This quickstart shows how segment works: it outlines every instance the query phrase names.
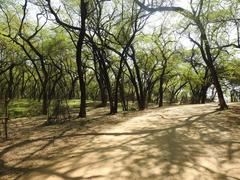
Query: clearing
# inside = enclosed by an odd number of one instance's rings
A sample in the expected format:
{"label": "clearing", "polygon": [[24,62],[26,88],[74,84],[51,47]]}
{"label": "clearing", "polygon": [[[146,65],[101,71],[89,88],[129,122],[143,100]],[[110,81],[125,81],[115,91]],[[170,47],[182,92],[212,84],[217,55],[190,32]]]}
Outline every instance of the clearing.
{"label": "clearing", "polygon": [[12,132],[12,139],[1,143],[0,150],[0,171],[1,179],[11,179],[34,180],[67,179],[71,180],[76,179],[132,179],[136,180],[143,179],[180,179],[191,180],[212,179],[223,180],[240,179],[240,103],[230,104],[229,110],[223,111],[217,111],[217,104],[171,106],[173,107],[157,108],[150,109],[140,112],[122,113],[112,116],[108,116],[104,115],[106,111],[103,107],[89,111],[89,117],[84,120],[76,119],[62,124],[47,126],[43,126],[44,117],[38,117],[30,119],[24,118],[15,119],[11,126]]}

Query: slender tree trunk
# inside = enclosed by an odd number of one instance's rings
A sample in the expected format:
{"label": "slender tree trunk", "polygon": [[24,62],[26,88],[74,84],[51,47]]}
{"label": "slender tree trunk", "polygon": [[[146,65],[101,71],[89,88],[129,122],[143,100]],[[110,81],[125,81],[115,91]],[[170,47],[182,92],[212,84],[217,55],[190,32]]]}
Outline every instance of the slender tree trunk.
{"label": "slender tree trunk", "polygon": [[85,27],[85,23],[87,16],[87,4],[83,1],[85,0],[81,0],[81,5],[80,3],[81,9],[81,30],[79,34],[79,38],[77,43],[76,58],[77,67],[79,78],[80,90],[81,94],[80,103],[80,108],[79,117],[84,118],[86,117],[86,86],[84,77],[85,71],[83,66],[82,57],[82,51],[85,35],[86,28]]}
{"label": "slender tree trunk", "polygon": [[4,108],[4,131],[6,141],[8,138],[8,124],[9,116],[8,107],[10,100],[8,97],[5,97]]}
{"label": "slender tree trunk", "polygon": [[100,106],[102,107],[106,107],[107,105],[107,95],[106,90],[104,85],[102,84],[100,88],[101,103]]}
{"label": "slender tree trunk", "polygon": [[215,87],[216,88],[219,101],[220,109],[223,110],[228,108],[227,104],[226,103],[224,98],[223,93],[218,77],[214,66],[213,65],[212,63],[210,69],[212,76]]}
{"label": "slender tree trunk", "polygon": [[105,84],[108,96],[109,103],[110,109],[110,114],[114,114],[114,100],[113,95],[112,88],[110,80],[107,69],[107,65],[106,64],[103,50],[99,49],[92,39],[90,39],[92,44],[92,47],[93,51],[98,59],[99,64],[100,72],[103,76],[103,77]]}
{"label": "slender tree trunk", "polygon": [[164,81],[163,83],[163,77],[160,77],[160,81],[159,94],[159,107],[162,107],[163,105],[163,85]]}
{"label": "slender tree trunk", "polygon": [[120,94],[122,105],[122,109],[123,111],[127,111],[128,110],[127,107],[126,99],[125,95],[124,86],[124,80],[122,76],[120,86]]}
{"label": "slender tree trunk", "polygon": [[100,69],[99,78],[96,72],[96,78],[99,86],[100,92],[100,94],[101,102],[99,106],[102,107],[106,107],[107,105],[107,94],[106,90],[105,81],[103,75],[103,73],[101,71]]}
{"label": "slender tree trunk", "polygon": [[79,78],[80,90],[81,94],[80,101],[80,108],[79,117],[83,118],[86,117],[86,90],[84,76],[81,60],[81,54],[78,49],[77,52],[77,60],[78,72]]}
{"label": "slender tree trunk", "polygon": [[162,62],[163,69],[162,70],[159,81],[160,86],[159,87],[159,107],[162,107],[163,105],[163,96],[164,90],[163,86],[165,78],[164,79],[166,68],[167,68],[167,64],[168,60],[165,56],[164,54],[163,59],[164,57],[164,62]]}
{"label": "slender tree trunk", "polygon": [[76,83],[78,79],[76,78],[77,79],[73,79],[71,83],[71,87],[69,93],[69,99],[73,99],[75,96],[75,91]]}
{"label": "slender tree trunk", "polygon": [[24,97],[25,87],[25,72],[23,72],[21,80],[22,82],[21,83],[20,96],[22,99]]}
{"label": "slender tree trunk", "polygon": [[138,109],[141,111],[145,109],[146,107],[146,100],[145,96],[146,98],[145,94],[142,93],[144,92],[140,93],[140,99],[138,103]]}
{"label": "slender tree trunk", "polygon": [[135,49],[133,45],[130,45],[130,47],[132,51],[132,55],[130,57],[132,58],[135,72],[136,72],[136,79],[133,75],[131,71],[132,71],[126,60],[125,63],[127,65],[129,73],[130,73],[131,79],[132,82],[135,88],[136,94],[137,95],[138,107],[139,110],[144,110],[146,107],[146,93],[144,92],[144,88],[143,83],[141,77],[139,66],[138,66],[136,58],[136,54]]}
{"label": "slender tree trunk", "polygon": [[188,82],[184,82],[186,83],[181,84],[177,89],[172,91],[171,93],[170,100],[170,104],[172,104],[172,103],[176,101],[174,100],[178,98],[177,97],[181,90]]}
{"label": "slender tree trunk", "polygon": [[[152,103],[152,97],[153,87],[149,88],[147,96],[147,101],[148,103]],[[147,106],[149,105],[147,104],[146,104]]]}
{"label": "slender tree trunk", "polygon": [[8,90],[7,94],[8,92],[8,99],[12,99],[13,97],[13,89],[14,81],[13,72],[14,66],[11,66],[10,70],[9,68],[9,75]]}
{"label": "slender tree trunk", "polygon": [[14,66],[11,66],[9,70],[9,77],[8,86],[4,101],[4,126],[5,138],[7,141],[8,137],[8,122],[9,118],[8,107],[10,101],[13,97],[13,85],[14,81],[13,72]]}
{"label": "slender tree trunk", "polygon": [[42,88],[43,88],[42,93],[42,113],[43,115],[47,115],[48,111],[48,96],[47,85],[47,81],[45,80],[43,85]]}
{"label": "slender tree trunk", "polygon": [[207,64],[211,73],[212,78],[214,86],[215,86],[217,93],[219,101],[220,109],[223,110],[228,108],[227,104],[226,103],[224,98],[222,89],[218,78],[216,70],[213,64],[213,62],[211,58],[210,49],[206,48],[207,53],[209,58],[210,59],[206,60],[206,64]]}
{"label": "slender tree trunk", "polygon": [[175,94],[176,93],[172,92],[171,93],[169,104],[171,105],[174,101]]}
{"label": "slender tree trunk", "polygon": [[207,95],[208,85],[204,85],[206,86],[202,86],[200,98],[201,98],[200,102],[201,104],[205,104],[206,102]]}
{"label": "slender tree trunk", "polygon": [[119,91],[120,79],[122,72],[123,64],[122,66],[122,61],[121,59],[120,66],[116,79],[115,85],[114,98],[113,113],[114,114],[118,112],[118,95]]}
{"label": "slender tree trunk", "polygon": [[204,49],[202,48],[200,48],[203,58],[209,69],[210,70],[213,82],[214,85],[217,91],[219,101],[220,109],[223,110],[228,108],[227,104],[226,103],[224,98],[223,93],[218,77],[216,70],[213,63],[213,58],[211,52],[210,47],[205,30],[201,22],[200,21],[196,21],[200,30],[201,34],[201,38],[204,43],[204,46],[206,54],[205,56]]}

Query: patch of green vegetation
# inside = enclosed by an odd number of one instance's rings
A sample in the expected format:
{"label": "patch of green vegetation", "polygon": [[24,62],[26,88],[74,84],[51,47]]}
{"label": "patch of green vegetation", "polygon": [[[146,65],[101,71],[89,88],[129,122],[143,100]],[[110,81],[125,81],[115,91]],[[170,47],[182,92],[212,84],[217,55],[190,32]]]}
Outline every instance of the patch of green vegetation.
{"label": "patch of green vegetation", "polygon": [[[131,111],[135,111],[139,108],[137,108],[137,104],[136,103],[128,102],[128,106],[127,104],[128,108],[129,113]],[[123,112],[123,108],[121,103],[118,103],[118,112]]]}
{"label": "patch of green vegetation", "polygon": [[[68,104],[69,108],[79,108],[80,106],[80,99],[70,99],[72,100],[68,100]],[[88,107],[92,107],[96,106],[101,102],[99,101],[95,101],[87,100],[86,103]]]}
{"label": "patch of green vegetation", "polygon": [[[41,115],[41,101],[34,100],[28,99],[14,99],[16,100],[12,100],[9,105],[9,114],[10,118],[31,117]],[[68,100],[67,103],[70,109],[78,109],[80,106],[80,99],[70,99],[72,100]],[[90,109],[95,108],[102,102],[98,101],[94,101],[88,100],[87,103],[88,110],[92,110]],[[128,106],[128,110],[131,111],[136,111],[137,109],[136,105],[135,103],[131,103],[129,102]],[[119,103],[118,110],[118,112],[122,112],[122,108],[121,103]],[[50,111],[52,111],[52,104],[51,102]]]}
{"label": "patch of green vegetation", "polygon": [[9,114],[10,118],[27,117],[32,116],[36,116],[41,114],[41,102],[35,100],[25,99],[17,99],[19,100],[14,100],[10,102],[9,107]]}
{"label": "patch of green vegetation", "polygon": [[68,100],[68,106],[71,108],[76,108],[80,107],[80,99],[70,99],[72,100]]}
{"label": "patch of green vegetation", "polygon": [[[13,118],[28,117],[41,115],[41,101],[34,100],[28,99],[14,99],[16,100],[12,100],[9,105],[9,114],[10,118]],[[68,100],[67,103],[70,109],[80,108],[80,99],[70,99],[72,100]],[[87,101],[87,106],[89,106],[91,107],[97,104],[99,102]]]}

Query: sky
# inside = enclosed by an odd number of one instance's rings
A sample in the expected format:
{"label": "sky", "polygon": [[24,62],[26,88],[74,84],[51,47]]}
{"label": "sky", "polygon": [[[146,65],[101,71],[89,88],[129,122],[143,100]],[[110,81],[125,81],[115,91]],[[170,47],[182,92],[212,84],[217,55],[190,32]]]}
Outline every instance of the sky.
{"label": "sky", "polygon": [[[163,22],[162,20],[165,13],[163,12],[158,12],[153,14],[152,14],[148,20],[146,25],[143,30],[144,34],[152,34],[152,33],[156,27],[159,27],[162,23]],[[174,24],[179,23],[179,21],[184,17],[174,12],[170,12],[172,13],[169,13],[169,20],[166,21],[165,25],[169,26],[170,28],[173,27],[172,29],[174,29]],[[190,0],[175,0],[174,6],[179,6],[185,9],[190,9]],[[192,44],[188,38],[189,37],[183,36],[180,41],[180,45],[181,44],[186,48],[192,48]],[[29,11],[30,17],[28,18],[36,19],[35,17],[36,11],[37,13],[37,8],[29,4]],[[58,7],[58,4],[59,0],[52,0],[52,5]],[[23,4],[24,0],[18,0],[20,4]],[[108,2],[104,2],[107,3],[111,3],[110,1]],[[123,0],[125,1],[127,0]]]}
{"label": "sky", "polygon": [[[151,15],[151,16],[148,20],[146,25],[144,28],[143,32],[147,34],[152,34],[155,28],[160,26],[162,24],[164,13],[166,16],[166,13],[162,12],[158,12]],[[174,26],[173,28],[174,24],[181,22],[180,21],[184,17],[175,12],[170,12],[172,13],[168,13],[168,19],[165,24],[167,26],[171,28],[172,27],[173,31],[175,27]],[[190,4],[189,0],[176,0],[174,4],[174,6],[178,6],[189,10],[190,8]],[[181,37],[180,42],[185,48],[190,49],[192,48],[192,42],[190,42],[189,38],[184,36]]]}

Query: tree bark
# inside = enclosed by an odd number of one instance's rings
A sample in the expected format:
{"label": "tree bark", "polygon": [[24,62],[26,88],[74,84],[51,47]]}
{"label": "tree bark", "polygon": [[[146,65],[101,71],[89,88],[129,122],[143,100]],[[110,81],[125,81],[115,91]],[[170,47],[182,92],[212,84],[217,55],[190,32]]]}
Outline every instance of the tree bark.
{"label": "tree bark", "polygon": [[86,86],[84,77],[85,71],[83,66],[82,57],[82,52],[85,35],[86,28],[85,26],[87,15],[87,3],[84,2],[84,0],[81,0],[80,7],[81,5],[81,29],[79,35],[78,42],[77,40],[76,58],[77,67],[79,79],[80,89],[81,96],[80,101],[80,108],[79,117],[81,118],[85,118],[86,116]]}
{"label": "tree bark", "polygon": [[158,103],[159,107],[161,107],[163,106],[163,90],[164,92],[163,86],[164,80],[162,74],[159,81],[160,82],[159,91],[159,105]]}
{"label": "tree bark", "polygon": [[200,21],[197,21],[197,23],[201,33],[201,38],[205,46],[206,55],[204,58],[204,52],[203,48],[200,48],[201,52],[203,56],[203,58],[209,69],[210,70],[213,82],[214,85],[217,91],[219,101],[220,109],[223,110],[228,108],[227,104],[226,103],[224,98],[222,89],[219,81],[215,67],[213,63],[213,58],[211,52],[209,43],[203,26]]}

